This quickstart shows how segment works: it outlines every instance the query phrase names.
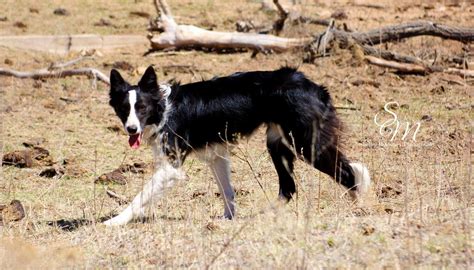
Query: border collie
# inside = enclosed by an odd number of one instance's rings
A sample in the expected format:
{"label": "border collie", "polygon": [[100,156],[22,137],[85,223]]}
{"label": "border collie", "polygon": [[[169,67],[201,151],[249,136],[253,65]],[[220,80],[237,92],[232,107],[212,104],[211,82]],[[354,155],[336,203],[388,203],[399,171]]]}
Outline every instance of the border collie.
{"label": "border collie", "polygon": [[150,180],[127,208],[118,215],[106,221],[105,225],[121,225],[144,215],[144,210],[153,197],[160,196],[177,181],[186,177],[180,168],[188,155],[194,152],[209,165],[216,180],[224,202],[224,217],[228,219],[235,217],[235,193],[231,184],[230,171],[229,148],[241,137],[250,136],[259,126],[266,125],[267,147],[279,179],[279,197],[287,201],[291,199],[296,190],[293,174],[293,163],[297,157],[331,177],[348,189],[350,195],[355,200],[368,190],[370,183],[369,173],[365,166],[359,163],[351,163],[338,147],[341,124],[337,117],[328,92],[325,88],[314,83],[295,69],[286,67],[273,71],[261,71],[237,73],[224,77],[182,85],[175,83],[168,85],[159,85],[154,69],[150,65],[137,85],[131,85],[124,80],[117,70],[112,70],[110,76],[110,104],[122,122],[129,136],[129,145],[136,150],[144,139],[152,146],[155,158],[155,172]]}

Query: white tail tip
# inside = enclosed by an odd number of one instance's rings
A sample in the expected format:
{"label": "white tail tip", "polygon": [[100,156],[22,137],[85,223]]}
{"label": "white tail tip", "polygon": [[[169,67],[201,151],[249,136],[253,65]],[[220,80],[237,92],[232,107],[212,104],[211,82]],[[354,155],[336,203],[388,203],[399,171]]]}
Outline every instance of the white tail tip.
{"label": "white tail tip", "polygon": [[369,173],[367,167],[360,163],[349,163],[352,168],[354,175],[356,190],[351,190],[350,193],[352,198],[356,200],[358,199],[364,194],[368,192],[370,187],[371,181]]}

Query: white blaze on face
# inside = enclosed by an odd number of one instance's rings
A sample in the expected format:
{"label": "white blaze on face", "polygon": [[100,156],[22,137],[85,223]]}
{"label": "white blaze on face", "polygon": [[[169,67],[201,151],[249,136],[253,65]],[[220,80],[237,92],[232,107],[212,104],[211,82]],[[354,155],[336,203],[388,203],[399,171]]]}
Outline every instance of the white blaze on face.
{"label": "white blaze on face", "polygon": [[125,124],[125,128],[127,131],[127,127],[135,125],[137,128],[137,133],[140,133],[141,131],[140,121],[139,120],[136,114],[135,108],[135,104],[137,100],[137,95],[136,90],[131,90],[128,92],[129,94],[130,111],[127,120]]}

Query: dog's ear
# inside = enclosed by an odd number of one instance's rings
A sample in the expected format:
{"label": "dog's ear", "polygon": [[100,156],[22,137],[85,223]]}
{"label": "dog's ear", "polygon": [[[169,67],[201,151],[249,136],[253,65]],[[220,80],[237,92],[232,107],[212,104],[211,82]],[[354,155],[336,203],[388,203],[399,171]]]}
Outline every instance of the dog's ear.
{"label": "dog's ear", "polygon": [[140,81],[139,81],[138,85],[142,91],[146,92],[156,90],[158,89],[157,82],[157,77],[154,68],[150,65],[146,70]]}
{"label": "dog's ear", "polygon": [[123,89],[127,84],[120,74],[116,69],[112,69],[110,75],[110,83],[111,91],[119,91]]}

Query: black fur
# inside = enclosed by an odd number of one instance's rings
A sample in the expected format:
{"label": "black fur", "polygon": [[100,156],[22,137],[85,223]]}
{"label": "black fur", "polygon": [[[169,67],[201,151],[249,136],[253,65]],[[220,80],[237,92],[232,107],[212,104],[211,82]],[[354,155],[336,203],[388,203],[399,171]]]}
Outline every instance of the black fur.
{"label": "black fur", "polygon": [[[199,150],[213,144],[226,142],[235,143],[239,137],[251,135],[258,127],[264,124],[274,127],[278,125],[281,133],[275,133],[275,129],[268,131],[267,147],[278,174],[281,194],[289,200],[297,190],[293,178],[293,163],[296,157],[302,159],[324,173],[329,175],[349,189],[354,189],[354,175],[348,160],[338,149],[339,136],[341,127],[327,89],[314,83],[303,74],[292,68],[285,67],[275,71],[261,71],[237,73],[226,77],[215,78],[210,80],[182,85],[178,83],[173,84],[168,99],[171,105],[166,123],[159,132],[162,150],[175,166],[180,166],[188,154],[195,150]],[[137,86],[131,86],[123,80],[119,73],[113,70],[111,76],[110,104],[124,124],[130,109],[127,98],[128,90],[137,89],[137,101],[135,108],[142,126],[154,124],[158,125],[162,119],[165,106],[163,94],[159,89],[154,69],[150,67]]]}

